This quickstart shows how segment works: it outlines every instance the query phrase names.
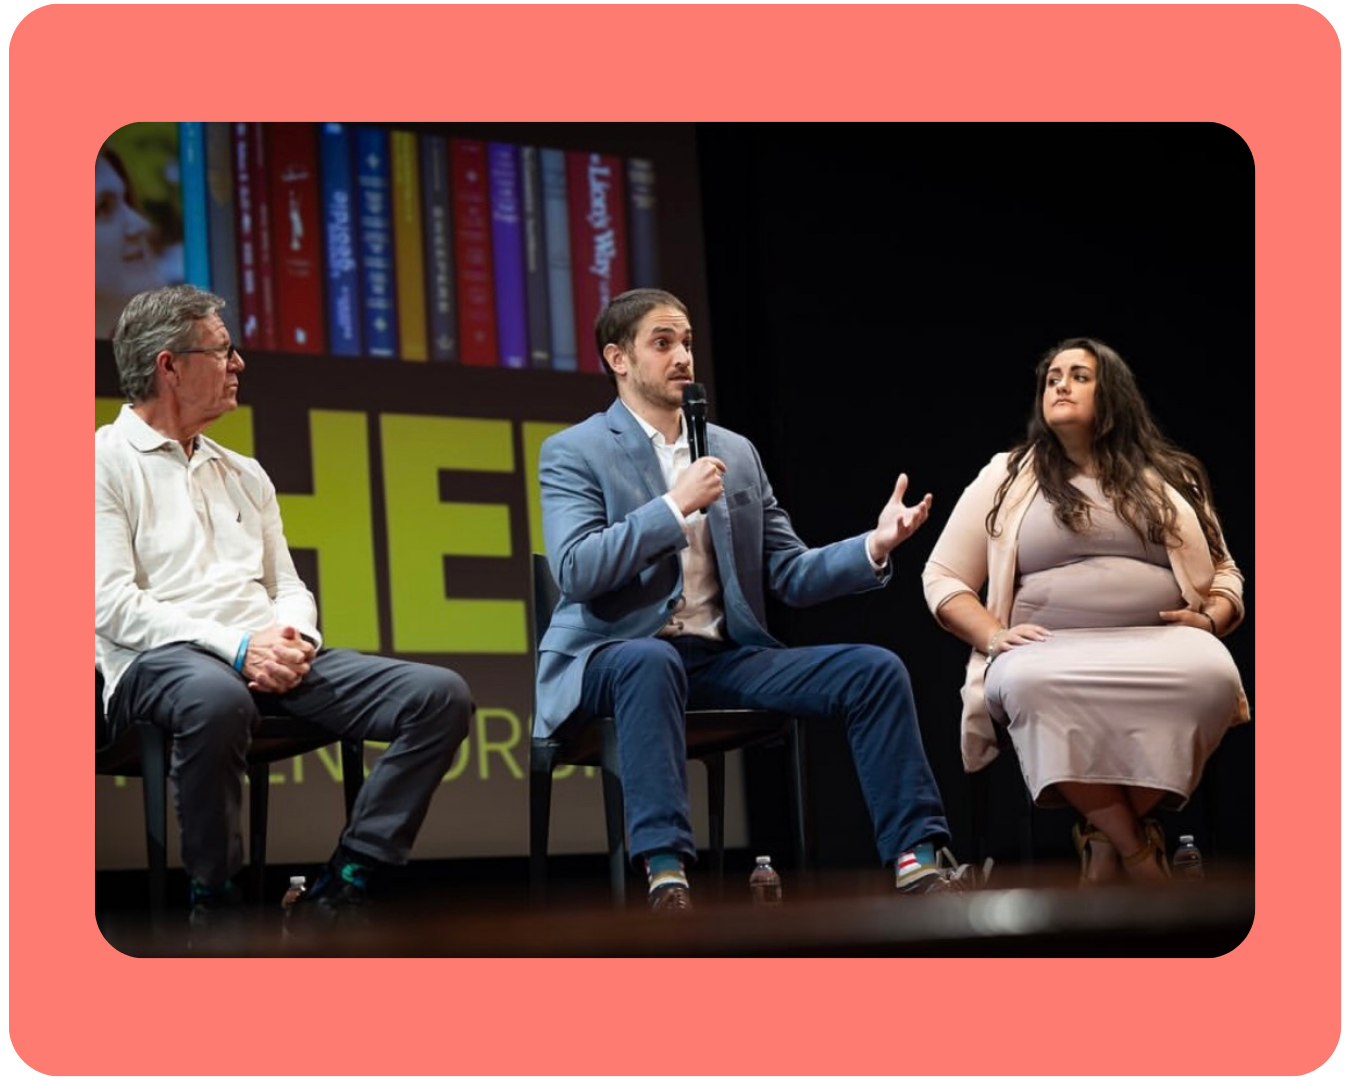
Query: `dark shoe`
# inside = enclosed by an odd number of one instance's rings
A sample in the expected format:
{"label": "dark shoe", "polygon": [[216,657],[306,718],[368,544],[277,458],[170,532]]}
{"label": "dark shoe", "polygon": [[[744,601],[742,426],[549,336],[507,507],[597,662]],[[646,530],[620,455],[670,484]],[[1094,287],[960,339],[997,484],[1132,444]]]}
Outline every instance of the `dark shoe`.
{"label": "dark shoe", "polygon": [[248,943],[249,931],[248,913],[240,890],[229,883],[225,888],[197,899],[193,902],[189,914],[188,951],[195,954],[218,955],[237,955],[243,951]]}
{"label": "dark shoe", "polygon": [[944,847],[937,852],[937,866],[947,885],[947,891],[972,891],[986,886],[993,869],[994,862],[993,858],[987,858],[979,871],[973,864],[960,863],[948,848]]}
{"label": "dark shoe", "polygon": [[689,887],[677,883],[661,886],[649,894],[649,906],[652,911],[659,914],[692,912],[692,902]]}
{"label": "dark shoe", "polygon": [[325,931],[345,927],[366,926],[370,920],[370,905],[364,890],[343,881],[323,891],[305,892],[290,909],[284,924],[286,929],[292,931]]}
{"label": "dark shoe", "polygon": [[955,891],[943,874],[936,870],[931,871],[915,878],[907,885],[896,889],[898,894],[904,896],[919,896],[945,892]]}
{"label": "dark shoe", "polygon": [[897,891],[902,895],[917,896],[935,893],[950,893],[971,891],[980,887],[987,881],[993,865],[993,859],[986,860],[982,879],[973,864],[959,863],[948,848],[944,847],[937,850],[935,863],[931,866],[925,866],[923,876],[913,876],[906,886],[897,886]]}

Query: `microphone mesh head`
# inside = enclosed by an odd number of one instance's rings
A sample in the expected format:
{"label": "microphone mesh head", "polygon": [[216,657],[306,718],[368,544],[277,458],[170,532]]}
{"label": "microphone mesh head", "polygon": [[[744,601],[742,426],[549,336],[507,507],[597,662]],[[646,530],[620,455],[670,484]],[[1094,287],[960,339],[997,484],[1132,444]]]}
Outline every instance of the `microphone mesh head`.
{"label": "microphone mesh head", "polygon": [[692,382],[684,385],[682,391],[684,404],[691,404],[706,403],[706,390],[702,383]]}

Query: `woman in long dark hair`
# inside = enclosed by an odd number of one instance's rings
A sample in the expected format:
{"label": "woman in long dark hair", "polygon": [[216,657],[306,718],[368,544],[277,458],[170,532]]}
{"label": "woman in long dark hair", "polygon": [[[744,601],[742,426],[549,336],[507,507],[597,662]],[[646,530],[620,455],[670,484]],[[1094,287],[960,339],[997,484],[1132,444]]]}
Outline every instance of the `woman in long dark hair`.
{"label": "woman in long dark hair", "polygon": [[1126,364],[1113,349],[1090,338],[1063,341],[1043,357],[1036,370],[1036,398],[1025,442],[993,459],[961,495],[924,570],[925,597],[939,624],[973,647],[963,692],[962,751],[967,772],[984,767],[999,753],[996,724],[1004,726],[1038,806],[1072,805],[1084,818],[1073,828],[1084,883],[1161,878],[1169,874],[1161,827],[1148,814],[1157,807],[1177,808],[1185,804],[1228,726],[1250,717],[1236,665],[1220,639],[1243,620],[1242,575],[1226,550],[1204,466],[1161,435]]}

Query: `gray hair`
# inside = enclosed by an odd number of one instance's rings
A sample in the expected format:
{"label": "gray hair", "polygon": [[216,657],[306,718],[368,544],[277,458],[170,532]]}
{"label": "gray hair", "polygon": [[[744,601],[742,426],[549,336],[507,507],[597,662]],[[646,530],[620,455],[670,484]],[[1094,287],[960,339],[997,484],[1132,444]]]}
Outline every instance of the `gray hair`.
{"label": "gray hair", "polygon": [[192,285],[182,284],[140,293],[132,298],[121,313],[113,338],[113,348],[123,392],[133,403],[155,398],[156,357],[164,350],[174,351],[193,347],[196,322],[222,310],[227,304],[222,297]]}

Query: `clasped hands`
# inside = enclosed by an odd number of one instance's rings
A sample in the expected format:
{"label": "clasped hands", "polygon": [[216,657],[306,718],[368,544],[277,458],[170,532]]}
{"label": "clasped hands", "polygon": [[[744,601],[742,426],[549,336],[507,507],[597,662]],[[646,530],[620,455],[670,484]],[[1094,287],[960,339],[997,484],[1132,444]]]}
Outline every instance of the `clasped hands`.
{"label": "clasped hands", "polygon": [[250,690],[278,694],[282,694],[294,688],[309,671],[315,652],[314,645],[302,637],[294,627],[274,625],[252,634],[242,668]]}

